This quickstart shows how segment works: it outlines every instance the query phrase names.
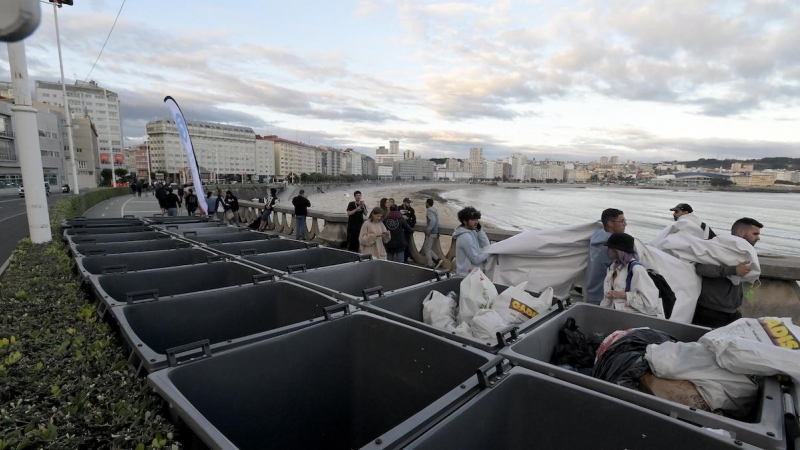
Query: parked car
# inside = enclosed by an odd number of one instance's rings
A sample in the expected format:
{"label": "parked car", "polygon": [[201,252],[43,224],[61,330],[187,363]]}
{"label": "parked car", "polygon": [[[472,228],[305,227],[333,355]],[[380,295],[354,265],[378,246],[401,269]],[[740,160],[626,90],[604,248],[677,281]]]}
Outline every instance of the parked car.
{"label": "parked car", "polygon": [[[44,183],[45,188],[46,196],[50,196],[51,192],[50,191],[50,187],[49,183]],[[19,195],[20,197],[24,197],[24,186],[20,186],[19,191],[18,189]]]}
{"label": "parked car", "polygon": [[62,193],[68,193],[70,192],[70,188],[68,184],[64,184],[63,186],[62,184]]}

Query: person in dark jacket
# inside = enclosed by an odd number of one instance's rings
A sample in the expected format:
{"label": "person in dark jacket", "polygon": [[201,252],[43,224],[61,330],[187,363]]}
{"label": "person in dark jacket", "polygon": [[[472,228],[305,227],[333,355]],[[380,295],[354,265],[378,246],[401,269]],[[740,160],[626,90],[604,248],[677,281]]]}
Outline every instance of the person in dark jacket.
{"label": "person in dark jacket", "polygon": [[165,205],[165,201],[167,193],[166,189],[164,188],[163,184],[159,184],[155,191],[155,196],[158,201],[160,207],[162,211],[162,214],[168,212]]}
{"label": "person in dark jacket", "polygon": [[389,213],[384,219],[384,224],[391,234],[390,240],[384,244],[387,254],[387,260],[404,263],[405,259],[404,255],[407,244],[405,236],[413,231],[406,221],[402,214],[400,213],[397,205],[391,204]]}
{"label": "person in dark jacket", "polygon": [[307,219],[307,209],[312,205],[305,195],[305,191],[301,189],[298,196],[294,197],[292,201],[295,210],[296,224],[296,240],[305,240],[307,232],[306,217]]}
{"label": "person in dark jacket", "polygon": [[399,211],[403,216],[412,231],[406,233],[406,243],[407,243],[404,254],[405,262],[407,262],[411,257],[411,245],[413,245],[413,230],[416,224],[417,220],[414,209],[411,205],[411,200],[408,198],[404,198],[402,204],[399,208]]}
{"label": "person in dark jacket", "polygon": [[362,193],[358,190],[354,192],[354,200],[347,205],[346,213],[348,217],[347,234],[347,250],[358,253],[360,250],[359,235],[365,219],[367,212],[365,203],[362,198]]}
{"label": "person in dark jacket", "polygon": [[189,189],[187,194],[185,198],[187,213],[190,216],[194,216],[195,213],[199,205],[199,201],[198,197],[194,193],[192,189]]}
{"label": "person in dark jacket", "polygon": [[169,188],[166,190],[166,194],[164,202],[165,208],[169,216],[178,216],[178,210],[182,205],[179,197],[173,192],[172,188]]}
{"label": "person in dark jacket", "polygon": [[269,221],[272,214],[275,206],[278,201],[277,196],[277,188],[270,188],[270,196],[266,199],[264,208],[258,230],[263,232],[269,225]]}
{"label": "person in dark jacket", "polygon": [[233,223],[238,223],[237,214],[239,207],[238,198],[233,194],[231,190],[226,191],[225,201],[230,205],[230,211],[234,214],[234,218],[230,221]]}
{"label": "person in dark jacket", "polygon": [[232,222],[228,218],[228,214],[231,210],[230,204],[227,202],[225,197],[223,194],[221,189],[218,189],[218,191],[215,203],[215,211],[220,222],[229,224]]}

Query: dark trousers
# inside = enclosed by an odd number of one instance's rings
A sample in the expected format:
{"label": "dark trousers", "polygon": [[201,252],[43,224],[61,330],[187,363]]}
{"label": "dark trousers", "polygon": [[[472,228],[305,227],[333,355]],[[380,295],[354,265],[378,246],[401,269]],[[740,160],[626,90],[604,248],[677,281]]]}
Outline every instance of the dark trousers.
{"label": "dark trousers", "polygon": [[411,246],[414,245],[413,238],[413,233],[405,233],[406,243],[404,259],[405,261],[406,262],[412,259],[411,252]]}
{"label": "dark trousers", "polygon": [[741,313],[738,310],[733,313],[729,313],[718,311],[697,305],[692,324],[713,328],[719,328],[727,325],[742,317]]}
{"label": "dark trousers", "polygon": [[348,230],[347,235],[347,250],[358,253],[360,250],[359,238],[360,230]]}

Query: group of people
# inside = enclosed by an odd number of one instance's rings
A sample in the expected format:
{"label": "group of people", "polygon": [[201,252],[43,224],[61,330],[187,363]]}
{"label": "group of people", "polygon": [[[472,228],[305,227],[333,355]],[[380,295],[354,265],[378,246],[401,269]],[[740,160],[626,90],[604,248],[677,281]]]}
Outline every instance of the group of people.
{"label": "group of people", "polygon": [[[183,186],[178,186],[176,190],[170,186],[166,186],[162,183],[156,184],[155,196],[163,213],[169,216],[178,216],[184,205],[188,216],[194,216],[198,214],[199,204],[199,198],[191,187],[185,192]],[[238,199],[229,189],[225,193],[220,189],[218,189],[216,198],[212,206],[212,191],[206,192],[206,202],[210,210],[203,213],[209,215],[216,213],[217,217],[222,223],[235,224],[235,214],[239,209]]]}
{"label": "group of people", "polygon": [[[350,251],[370,254],[376,258],[405,263],[411,258],[410,247],[413,241],[413,232],[417,222],[416,212],[411,205],[412,201],[405,197],[399,206],[393,198],[382,198],[378,206],[369,211],[359,190],[353,193],[354,200],[347,205],[346,212],[348,217],[347,234],[347,247]],[[439,235],[439,217],[433,199],[427,199],[425,204],[426,210],[425,242],[421,253],[426,257],[426,265],[433,268],[437,266],[433,258],[433,244]]]}
{"label": "group of people", "polygon": [[[634,311],[655,316],[663,315],[663,306],[659,298],[659,290],[649,275],[645,266],[638,262],[633,237],[625,233],[627,222],[622,210],[610,208],[603,211],[601,217],[602,227],[590,238],[590,249],[584,286],[584,295],[587,302],[617,309]],[[738,310],[742,303],[744,294],[742,285],[733,283],[728,277],[733,275],[744,277],[750,270],[750,261],[742,261],[736,265],[712,264],[695,264],[695,271],[702,279],[702,286],[692,323],[713,328],[724,326],[740,318],[741,314]],[[743,239],[753,246],[758,242],[763,225],[755,219],[745,217],[736,221],[731,228],[731,234]],[[716,234],[694,214],[691,205],[682,203],[671,209],[675,221],[684,220],[692,221],[701,228],[705,239],[712,239]]]}

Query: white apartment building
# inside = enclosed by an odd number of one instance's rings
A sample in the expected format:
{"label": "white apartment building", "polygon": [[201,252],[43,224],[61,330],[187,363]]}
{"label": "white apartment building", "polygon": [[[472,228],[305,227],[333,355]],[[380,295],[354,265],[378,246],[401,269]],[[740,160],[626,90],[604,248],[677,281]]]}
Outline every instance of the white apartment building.
{"label": "white apartment building", "polygon": [[479,162],[483,161],[482,148],[480,147],[474,147],[470,149],[470,155],[469,160],[472,162]]}
{"label": "white apartment building", "polygon": [[342,175],[363,175],[362,155],[351,150],[352,149],[348,149],[343,152],[342,157]]}
{"label": "white apartment building", "polygon": [[[255,134],[252,128],[200,121],[187,121],[187,127],[191,138],[197,161],[203,171],[209,171],[212,179],[220,179],[240,175],[252,177],[256,175]],[[188,182],[189,164],[178,133],[177,127],[172,119],[157,119],[147,123],[146,128],[150,149],[150,163],[153,171],[166,171],[170,181],[183,180]]]}
{"label": "white apartment building", "polygon": [[[122,122],[119,97],[115,92],[102,88],[94,81],[84,82],[76,80],[75,84],[66,86],[69,108],[72,117],[80,117],[89,116],[97,131],[99,159],[102,168],[124,168],[124,163],[122,155],[123,147]],[[56,82],[36,81],[36,99],[40,102],[51,105],[64,107],[64,101],[61,84]]]}
{"label": "white apartment building", "polygon": [[255,157],[256,171],[255,175],[258,177],[268,177],[273,178],[277,175],[275,163],[275,142],[256,135],[255,146]]}
{"label": "white apartment building", "polygon": [[284,139],[274,135],[263,137],[263,139],[273,142],[274,148],[276,175],[279,177],[286,177],[293,173],[297,178],[303,173],[309,174],[314,173],[322,173],[322,158],[319,154],[319,149],[302,143]]}

